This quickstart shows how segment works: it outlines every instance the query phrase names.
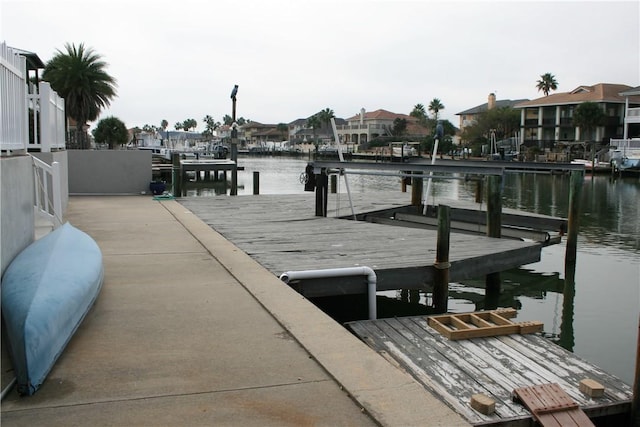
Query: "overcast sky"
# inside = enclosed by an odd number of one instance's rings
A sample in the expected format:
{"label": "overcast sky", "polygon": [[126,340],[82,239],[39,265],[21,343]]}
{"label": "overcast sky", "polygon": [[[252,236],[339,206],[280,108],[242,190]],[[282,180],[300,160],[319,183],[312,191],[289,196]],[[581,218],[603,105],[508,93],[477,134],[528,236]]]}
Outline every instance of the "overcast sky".
{"label": "overcast sky", "polygon": [[217,122],[231,112],[230,94],[234,84],[238,84],[237,117],[275,124],[305,118],[325,108],[331,108],[337,117],[348,118],[364,110],[382,109],[408,114],[418,102],[427,107],[432,98],[439,98],[445,107],[440,116],[458,125],[457,113],[486,102],[489,92],[495,92],[498,99],[534,99],[543,95],[534,87],[541,74],[551,72],[559,83],[558,92],[567,92],[582,84],[615,83],[640,86],[640,2],[543,1],[539,2],[352,0],[230,0],[0,0],[0,39],[17,48],[35,52],[45,63],[67,43],[84,44],[102,56],[108,64],[107,72],[117,79],[117,96],[99,118],[116,116],[128,126],[158,125],[166,118],[172,130],[175,123],[193,117],[202,131],[204,115],[211,115]]}

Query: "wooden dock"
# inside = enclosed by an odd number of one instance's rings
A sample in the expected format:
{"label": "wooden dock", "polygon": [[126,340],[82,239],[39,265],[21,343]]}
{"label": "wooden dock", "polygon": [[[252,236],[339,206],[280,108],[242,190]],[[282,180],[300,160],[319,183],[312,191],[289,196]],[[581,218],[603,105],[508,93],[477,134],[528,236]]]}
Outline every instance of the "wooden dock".
{"label": "wooden dock", "polygon": [[[429,325],[429,317],[419,316],[350,322],[347,327],[377,352],[409,373],[426,388],[442,398],[447,404],[467,419],[472,425],[534,426],[532,415],[522,404],[513,401],[513,393],[515,389],[550,383],[558,384],[567,395],[592,419],[601,417],[614,418],[618,421],[608,425],[624,425],[631,406],[632,388],[619,379],[536,334],[519,334],[456,340],[450,340]],[[471,398],[475,395],[484,396],[495,405],[493,413],[485,414],[473,408]],[[591,397],[581,390],[581,380],[590,379],[604,386],[604,395]]]}
{"label": "wooden dock", "polygon": [[[219,171],[225,173],[228,171],[232,172],[235,170],[243,170],[244,168],[237,165],[237,162],[227,159],[216,159],[203,157],[201,158],[180,159],[180,173],[184,183],[189,179],[189,174],[193,175],[195,181],[201,181],[218,180]],[[152,163],[152,176],[168,181],[171,180],[174,165],[167,163]]]}
{"label": "wooden dock", "polygon": [[[434,277],[437,231],[433,230],[391,226],[336,218],[336,216],[352,216],[347,195],[330,194],[327,218],[314,216],[315,194],[309,193],[296,195],[270,195],[179,199],[180,203],[276,275],[289,271],[364,266],[372,268],[377,273],[377,287],[378,291],[404,289],[429,289]],[[452,233],[450,239],[450,280],[455,281],[478,277],[540,261],[541,243],[491,238],[480,235]],[[367,283],[363,277],[346,277],[337,279],[316,279],[290,284],[306,297],[312,297],[367,293]],[[383,193],[352,193],[356,214],[401,207],[410,204],[410,194],[404,193],[387,192]]]}

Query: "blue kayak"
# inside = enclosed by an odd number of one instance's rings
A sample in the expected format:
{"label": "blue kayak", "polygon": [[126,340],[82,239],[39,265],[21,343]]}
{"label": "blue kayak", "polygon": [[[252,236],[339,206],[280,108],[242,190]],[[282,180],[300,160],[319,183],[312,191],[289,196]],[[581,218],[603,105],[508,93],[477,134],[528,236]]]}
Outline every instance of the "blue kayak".
{"label": "blue kayak", "polygon": [[10,264],[2,277],[1,290],[2,315],[5,321],[11,357],[17,380],[18,393],[31,396],[43,383],[47,375],[100,293],[104,275],[102,254],[96,242],[85,233],[67,223],[29,245]]}

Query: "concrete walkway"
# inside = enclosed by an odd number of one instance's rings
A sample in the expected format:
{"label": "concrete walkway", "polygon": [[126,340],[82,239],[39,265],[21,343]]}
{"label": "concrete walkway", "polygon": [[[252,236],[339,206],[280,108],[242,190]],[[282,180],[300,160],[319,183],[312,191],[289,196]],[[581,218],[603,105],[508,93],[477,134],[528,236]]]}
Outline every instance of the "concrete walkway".
{"label": "concrete walkway", "polygon": [[103,252],[106,278],[98,300],[43,385],[33,397],[18,397],[15,390],[1,403],[1,425],[95,426],[198,425],[265,426],[367,426],[376,424],[393,426],[466,425],[465,422],[415,381],[382,358],[175,201],[155,201],[148,197],[127,196],[119,197],[72,197],[65,219],[94,238]]}

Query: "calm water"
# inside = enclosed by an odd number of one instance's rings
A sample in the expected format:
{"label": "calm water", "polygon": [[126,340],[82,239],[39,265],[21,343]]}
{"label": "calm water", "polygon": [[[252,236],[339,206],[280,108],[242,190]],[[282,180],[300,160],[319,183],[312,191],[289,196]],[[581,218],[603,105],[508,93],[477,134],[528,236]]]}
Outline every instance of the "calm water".
{"label": "calm water", "polygon": [[[564,257],[565,243],[544,248],[540,262],[502,273],[502,292],[498,302],[485,301],[484,278],[450,284],[449,312],[481,310],[487,306],[514,307],[519,310],[518,320],[538,320],[544,322],[544,333],[552,340],[619,377],[629,384],[633,384],[640,308],[640,181],[638,177],[612,180],[607,176],[587,176],[582,190],[577,262],[573,282],[571,269],[565,274]],[[531,212],[562,217],[567,217],[569,177],[534,174],[519,175],[511,174],[505,178],[503,206]],[[238,173],[239,195],[252,195],[252,172],[260,171],[260,194],[292,194],[305,192],[299,179],[307,160],[283,158],[240,158],[239,163],[246,168]],[[351,192],[364,192],[376,190],[400,191],[399,178],[374,176],[350,175],[349,180]],[[474,199],[475,184],[457,180],[434,181],[432,202],[442,198]],[[379,294],[392,300],[409,300],[424,307],[430,296],[422,294],[407,296],[398,291]],[[186,196],[207,197],[228,193],[224,187],[189,189]],[[340,192],[346,191],[341,179]],[[562,295],[566,286],[567,298]]]}

